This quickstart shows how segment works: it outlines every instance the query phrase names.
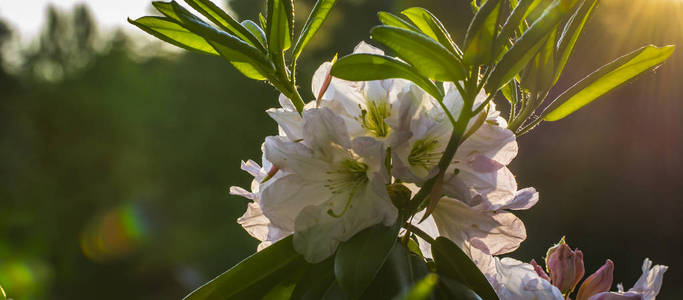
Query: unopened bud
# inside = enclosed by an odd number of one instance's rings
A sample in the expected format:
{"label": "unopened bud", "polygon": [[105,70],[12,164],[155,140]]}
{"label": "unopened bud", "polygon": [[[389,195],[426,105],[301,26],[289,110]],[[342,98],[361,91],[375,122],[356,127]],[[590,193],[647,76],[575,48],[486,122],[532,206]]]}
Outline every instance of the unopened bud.
{"label": "unopened bud", "polygon": [[613,277],[614,265],[612,261],[608,259],[603,266],[599,268],[596,272],[588,277],[583,283],[579,289],[576,300],[589,300],[593,296],[610,290],[613,281]]}
{"label": "unopened bud", "polygon": [[578,283],[583,277],[585,272],[582,252],[577,249],[572,251],[563,238],[557,245],[549,250],[546,259],[547,266],[550,276],[552,284],[558,288],[562,293],[566,295],[572,292]]}
{"label": "unopened bud", "polygon": [[395,206],[400,210],[401,210],[407,207],[409,202],[411,198],[412,192],[405,186],[402,184],[396,183],[387,186],[387,191],[390,198]]}

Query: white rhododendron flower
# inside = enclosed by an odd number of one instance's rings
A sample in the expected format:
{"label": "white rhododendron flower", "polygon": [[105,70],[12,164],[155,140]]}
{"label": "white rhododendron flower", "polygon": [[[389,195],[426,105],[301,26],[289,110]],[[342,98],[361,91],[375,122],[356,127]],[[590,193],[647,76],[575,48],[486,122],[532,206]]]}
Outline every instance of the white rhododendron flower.
{"label": "white rhododendron flower", "polygon": [[[248,204],[246,212],[237,221],[251,236],[261,241],[257,249],[259,251],[285,237],[291,234],[291,231],[284,230],[272,224],[268,218],[264,215],[259,204],[260,194],[264,179],[268,177],[268,173],[272,168],[272,164],[263,158],[263,168],[255,162],[251,160],[242,163],[241,168],[250,174],[254,177],[251,187],[251,192],[236,186],[230,187],[230,194],[244,197],[253,201]],[[276,177],[281,176],[282,172],[274,176]]]}
{"label": "white rhododendron flower", "polygon": [[350,138],[343,119],[327,108],[306,110],[303,114],[303,140],[298,142],[282,137],[267,137],[264,151],[266,159],[287,173],[273,179],[262,188],[260,202],[263,213],[275,226],[294,232],[294,248],[310,262],[322,261],[334,253],[339,243],[347,240],[360,231],[373,225],[380,223],[388,226],[395,222],[398,214],[387,193],[385,185],[388,181],[385,166],[385,151],[383,144],[369,137]]}
{"label": "white rhododendron flower", "polygon": [[[449,167],[444,176],[443,192],[471,205],[481,204],[490,205],[489,210],[495,210],[497,206],[515,196],[517,189],[517,182],[507,166],[517,154],[518,148],[514,133],[506,128],[507,124],[496,109],[494,103],[490,104],[470,121],[466,131],[468,137],[458,148]],[[395,142],[392,146],[393,164],[392,173],[398,178],[404,181],[420,184],[438,173],[438,164],[450,138],[453,128],[442,107],[437,104],[436,100],[414,85],[404,90],[399,96],[401,106],[397,129],[403,134],[397,134]],[[453,84],[447,84],[444,104],[457,120],[465,101]],[[485,95],[481,94],[476,97],[474,106],[477,107],[485,101]]]}
{"label": "white rhododendron flower", "polygon": [[[331,77],[326,85],[332,64],[331,62],[325,62],[316,71],[312,80],[312,94],[320,96],[320,102],[312,101],[305,105],[304,110],[320,107],[327,107],[336,113],[344,122],[351,138],[369,136],[386,143],[395,138],[393,127],[397,126],[399,112],[398,99],[398,94],[409,86],[415,86],[411,82],[400,79],[394,79],[360,82],[353,82]],[[293,140],[298,140],[302,139],[303,121],[301,115],[297,112],[289,99],[282,95],[279,100],[282,108],[274,108],[267,111],[268,115],[278,123],[281,133]],[[384,54],[382,51],[362,41],[355,49],[354,53]]]}
{"label": "white rhododendron flower", "polygon": [[[434,238],[440,236],[446,237],[452,241],[468,254],[482,271],[491,267],[491,262],[487,256],[504,254],[516,250],[526,238],[526,230],[523,222],[508,210],[518,210],[530,208],[538,202],[538,194],[532,187],[518,192],[516,197],[510,199],[505,203],[497,204],[495,210],[487,210],[490,205],[481,205],[473,207],[459,200],[448,197],[442,197],[431,215],[422,222],[418,223],[425,211],[415,214],[413,224]],[[431,257],[431,251],[429,243],[421,240],[421,249],[426,256]]]}
{"label": "white rhododendron flower", "polygon": [[[387,143],[394,137],[393,132],[398,122],[399,113],[398,96],[405,88],[414,84],[406,80],[400,79],[393,79],[359,82],[351,82],[332,77],[328,85],[324,86],[332,64],[328,62],[320,66],[313,76],[312,89],[315,96],[325,89],[320,98],[322,107],[328,107],[337,113],[345,122],[351,137],[370,136]],[[354,53],[383,54],[382,51],[366,43],[362,42],[355,48]]]}
{"label": "white rhododendron flower", "polygon": [[618,292],[605,292],[594,295],[588,300],[627,300],[631,299],[638,300],[655,300],[660,291],[662,284],[664,273],[668,270],[668,266],[659,265],[651,266],[654,264],[650,259],[646,258],[643,263],[642,268],[642,274],[632,288],[625,292],[621,284],[618,285]]}
{"label": "white rhododendron flower", "polygon": [[548,281],[542,278],[537,274],[532,265],[507,257],[502,259],[494,258],[495,269],[495,273],[491,274],[486,274],[491,282],[494,289],[501,300],[565,300],[560,291]]}

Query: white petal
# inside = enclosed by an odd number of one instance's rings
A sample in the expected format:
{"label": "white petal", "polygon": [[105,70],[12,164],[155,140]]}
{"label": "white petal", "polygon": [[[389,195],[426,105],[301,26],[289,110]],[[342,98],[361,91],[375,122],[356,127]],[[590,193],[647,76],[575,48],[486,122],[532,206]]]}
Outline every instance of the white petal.
{"label": "white petal", "polygon": [[328,74],[329,74],[331,67],[331,62],[325,62],[316,70],[313,76],[312,81],[311,87],[312,91],[312,94],[317,97],[319,95],[321,88],[322,88]]}
{"label": "white petal", "polygon": [[497,212],[481,211],[474,209],[459,201],[448,197],[443,197],[440,201],[433,213],[434,219],[438,227],[441,234],[459,245],[467,243],[487,254],[493,255],[497,255],[511,252],[518,248],[520,244],[526,237],[526,231],[523,222],[511,213],[507,212]]}
{"label": "white petal", "polygon": [[646,258],[643,263],[642,268],[643,273],[634,285],[632,289],[629,290],[629,292],[635,292],[642,295],[644,300],[654,300],[660,291],[662,285],[663,277],[664,273],[668,270],[668,266],[658,265],[652,267],[652,261]]}
{"label": "white petal", "polygon": [[504,258],[501,260],[495,257],[496,273],[493,286],[501,300],[564,300],[564,298],[559,290],[547,281],[539,277],[530,264],[527,264],[511,258]]}
{"label": "white petal", "polygon": [[363,41],[361,41],[355,48],[353,52],[354,53],[361,53],[370,54],[383,55],[384,53],[383,51]]}
{"label": "white petal", "polygon": [[278,99],[280,106],[286,111],[296,112],[296,109],[294,105],[290,99],[283,94],[280,94]]}
{"label": "white petal", "polygon": [[270,221],[265,216],[257,203],[253,202],[249,203],[246,211],[237,221],[251,236],[261,241],[267,240],[268,235],[268,226],[270,225]]}
{"label": "white petal", "polygon": [[323,183],[311,181],[303,178],[297,174],[289,174],[276,179],[272,179],[263,189],[260,200],[261,208],[265,216],[275,225],[285,230],[294,231],[295,223],[297,217],[304,207],[311,205],[319,205],[328,201],[332,195],[328,189],[323,186]]}
{"label": "white petal", "polygon": [[296,110],[292,111],[288,111],[284,109],[278,109],[270,108],[266,112],[273,120],[277,122],[280,128],[290,140],[295,141],[303,139],[303,120],[300,114]]}
{"label": "white petal", "polygon": [[243,188],[236,186],[231,186],[229,189],[229,193],[232,195],[239,196],[252,200],[257,200],[256,195],[248,191]]}
{"label": "white petal", "polygon": [[514,133],[506,128],[485,123],[471,136],[461,144],[456,153],[456,157],[464,158],[476,154],[481,154],[503,165],[508,165],[517,154],[518,148]]}
{"label": "white petal", "polygon": [[300,143],[293,142],[283,137],[267,137],[264,148],[264,156],[275,165],[284,170],[296,173],[310,180],[323,180],[325,173],[329,167],[328,163],[313,156],[313,151]]}
{"label": "white petal", "polygon": [[495,210],[525,210],[529,209],[535,205],[539,200],[539,193],[532,187],[517,191],[516,195],[508,201],[503,201],[495,203],[485,202],[476,207],[483,210],[497,211]]}
{"label": "white petal", "polygon": [[312,263],[320,262],[333,254],[339,243],[349,239],[362,230],[376,224],[381,223],[388,226],[394,223],[398,214],[396,209],[392,204],[387,194],[383,183],[371,180],[368,186],[362,186],[354,193],[347,211],[341,217],[334,217],[327,212],[331,209],[336,213],[343,211],[349,194],[340,194],[330,201],[319,205],[306,206],[296,219],[296,232],[294,236],[294,249],[303,254],[306,260]]}
{"label": "white petal", "polygon": [[304,140],[308,146],[317,151],[323,151],[332,143],[347,149],[351,147],[351,142],[343,119],[336,114],[331,110],[327,108],[313,109],[305,111],[303,115],[304,121]]}
{"label": "white petal", "polygon": [[[517,191],[517,184],[514,175],[506,168],[502,168],[494,172],[484,173],[473,171],[468,166],[461,164],[454,166],[460,170],[458,174],[445,179],[444,188],[444,192],[448,195],[459,199],[472,206],[482,205],[487,206],[503,205],[514,199]],[[449,170],[446,174],[453,172]]]}

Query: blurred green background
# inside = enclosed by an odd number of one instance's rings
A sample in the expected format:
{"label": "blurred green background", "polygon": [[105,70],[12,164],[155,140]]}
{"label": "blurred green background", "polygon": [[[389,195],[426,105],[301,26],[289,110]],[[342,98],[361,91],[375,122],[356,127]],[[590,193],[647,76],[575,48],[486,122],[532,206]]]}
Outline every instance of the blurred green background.
{"label": "blurred green background", "polygon": [[[255,251],[256,243],[235,221],[246,208],[246,199],[226,195],[229,185],[249,186],[250,176],[239,169],[240,160],[260,159],[259,149],[264,137],[276,133],[275,125],[263,111],[278,104],[276,92],[265,84],[245,79],[219,58],[173,50],[149,40],[130,26],[117,32],[99,31],[86,3],[69,11],[47,8],[45,28],[29,45],[15,46],[18,32],[7,25],[0,25],[1,59],[0,84],[0,283],[13,299],[177,299]],[[513,256],[526,261],[543,257],[546,248],[566,234],[569,244],[583,250],[588,272],[596,270],[608,257],[616,262],[615,280],[629,288],[639,276],[643,257],[671,266],[659,299],[678,299],[683,290],[683,228],[683,157],[683,52],[680,48],[665,65],[558,123],[548,123],[519,139],[521,153],[511,166],[521,186],[535,186],[541,193],[541,202],[530,211],[518,213],[526,223],[529,238]],[[554,94],[560,92],[597,67],[646,43],[683,45],[683,2],[676,0],[602,0]],[[324,29],[302,58],[299,76],[305,97],[311,98],[308,79],[317,66],[337,53],[346,54],[361,40],[368,40],[368,30],[377,23],[375,13],[380,10],[398,11],[409,6],[429,7],[460,40],[472,14],[466,0],[340,0]],[[232,0],[230,6],[239,17],[255,19],[262,0]],[[314,1],[296,0],[300,26]],[[497,101],[502,110],[508,109],[504,101]]]}

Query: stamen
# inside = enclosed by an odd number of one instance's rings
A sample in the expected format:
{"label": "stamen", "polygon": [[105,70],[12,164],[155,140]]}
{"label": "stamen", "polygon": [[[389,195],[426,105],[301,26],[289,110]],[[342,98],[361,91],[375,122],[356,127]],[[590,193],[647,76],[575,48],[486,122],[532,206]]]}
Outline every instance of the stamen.
{"label": "stamen", "polygon": [[367,183],[368,179],[367,174],[368,166],[365,164],[351,159],[347,159],[340,164],[340,168],[334,171],[326,172],[330,177],[326,178],[328,183],[323,186],[327,187],[334,194],[341,194],[346,192],[350,192],[343,209],[340,213],[335,213],[332,209],[328,209],[327,214],[338,219],[346,214],[351,205],[351,202],[356,192],[363,184]]}
{"label": "stamen", "polygon": [[427,137],[427,138],[419,140],[414,143],[408,158],[409,165],[421,167],[428,171],[435,165],[438,163],[442,154],[441,152],[435,151],[439,144],[438,139],[431,137]]}

